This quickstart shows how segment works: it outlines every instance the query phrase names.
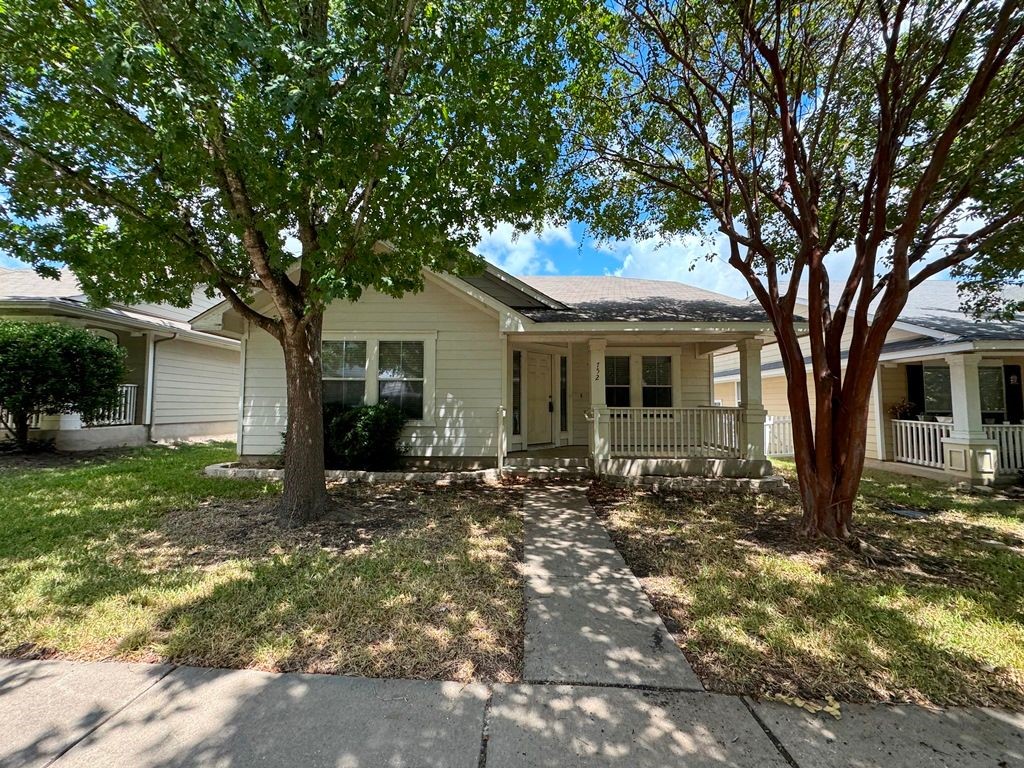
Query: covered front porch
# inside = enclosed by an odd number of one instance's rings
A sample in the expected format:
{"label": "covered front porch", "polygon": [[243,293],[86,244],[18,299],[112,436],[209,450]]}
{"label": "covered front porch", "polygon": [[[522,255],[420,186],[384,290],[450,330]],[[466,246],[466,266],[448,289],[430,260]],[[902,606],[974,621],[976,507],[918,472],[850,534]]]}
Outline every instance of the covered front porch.
{"label": "covered front porch", "polygon": [[879,373],[883,427],[879,438],[882,443],[880,455],[889,461],[940,470],[953,477],[974,483],[991,484],[1016,481],[1024,469],[1024,410],[1021,375],[1024,356],[1019,350],[974,351],[883,365]]}
{"label": "covered front porch", "polygon": [[[772,475],[764,450],[765,412],[761,402],[760,355],[763,340],[752,333],[729,333],[723,329],[721,333],[608,333],[596,335],[508,334],[504,402],[499,414],[501,465],[584,467],[599,475],[758,478]],[[711,356],[715,350],[734,345],[740,350],[742,400],[737,408],[714,405]]]}

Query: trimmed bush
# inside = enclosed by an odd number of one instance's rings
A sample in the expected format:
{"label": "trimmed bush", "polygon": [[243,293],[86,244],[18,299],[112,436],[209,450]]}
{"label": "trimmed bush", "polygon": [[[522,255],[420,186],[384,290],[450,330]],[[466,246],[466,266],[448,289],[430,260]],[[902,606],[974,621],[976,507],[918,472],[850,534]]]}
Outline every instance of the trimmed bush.
{"label": "trimmed bush", "polygon": [[125,352],[118,346],[83,329],[51,322],[0,321],[0,406],[7,414],[5,426],[12,432],[18,445],[23,448],[28,447],[28,420],[33,413],[50,414],[77,411],[87,420],[118,403],[118,387],[125,374]]}
{"label": "trimmed bush", "polygon": [[343,469],[385,471],[399,468],[403,452],[399,440],[407,419],[398,407],[387,402],[357,407],[326,406],[324,410],[325,454],[325,464],[328,469]]}

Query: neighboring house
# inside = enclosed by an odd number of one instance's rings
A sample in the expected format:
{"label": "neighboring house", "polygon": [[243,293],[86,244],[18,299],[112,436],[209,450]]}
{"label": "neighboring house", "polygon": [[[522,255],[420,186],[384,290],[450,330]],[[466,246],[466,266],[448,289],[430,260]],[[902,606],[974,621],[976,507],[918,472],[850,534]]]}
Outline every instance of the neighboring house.
{"label": "neighboring house", "polygon": [[[402,438],[411,463],[485,467],[515,461],[585,460],[600,472],[758,477],[772,471],[762,449],[764,413],[760,406],[760,347],[771,331],[762,312],[747,303],[678,283],[607,277],[513,277],[490,266],[480,276],[463,278],[427,272],[423,291],[395,299],[368,289],[358,302],[335,301],[325,312],[323,332],[324,397],[326,402],[373,403],[385,398],[399,404],[411,418]],[[194,318],[193,327],[242,339],[242,409],[239,415],[238,448],[244,458],[279,453],[286,424],[286,383],[281,347],[268,333],[248,324],[225,302]],[[711,353],[731,346],[741,349],[746,375],[739,376],[744,408],[713,406]],[[257,297],[257,309],[267,309],[266,297]]]}
{"label": "neighboring house", "polygon": [[63,271],[59,280],[40,277],[32,269],[0,269],[0,318],[45,322],[61,322],[85,328],[118,344],[126,351],[127,370],[118,405],[91,423],[84,423],[77,414],[41,415],[32,422],[32,438],[53,438],[59,449],[76,450],[143,444],[149,441],[234,436],[238,404],[239,342],[191,329],[188,318],[218,302],[197,293],[195,305],[184,309],[161,304],[146,304],[100,308],[90,306],[73,276]]}
{"label": "neighboring house", "polygon": [[[930,279],[912,291],[907,304],[886,340],[870,401],[866,457],[871,461],[900,463],[939,471],[946,477],[984,483],[1013,480],[1024,467],[1024,400],[1022,396],[1022,367],[1024,363],[1024,321],[977,320],[962,313],[955,281]],[[769,454],[784,454],[792,450],[785,376],[777,347],[774,343],[765,348],[762,361],[763,401],[767,414],[766,440]],[[743,401],[737,389],[739,369],[737,352],[715,356],[715,399],[727,406]],[[893,417],[894,407],[905,401],[910,404],[909,412]],[[1020,289],[1006,288],[1006,292],[1021,296]],[[813,395],[813,381],[808,373],[808,386]],[[798,304],[798,311],[806,313],[806,304]]]}

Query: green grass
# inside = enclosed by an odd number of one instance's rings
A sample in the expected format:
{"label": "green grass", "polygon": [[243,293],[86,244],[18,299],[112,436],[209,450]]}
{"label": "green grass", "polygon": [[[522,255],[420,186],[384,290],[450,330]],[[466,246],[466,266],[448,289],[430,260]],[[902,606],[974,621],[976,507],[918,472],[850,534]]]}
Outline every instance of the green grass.
{"label": "green grass", "polygon": [[275,485],[202,477],[201,467],[233,457],[232,445],[145,449],[78,461],[15,464],[0,471],[0,656],[169,661],[198,665],[424,678],[512,680],[519,676],[523,602],[516,563],[521,533],[514,492],[502,489],[432,490],[346,486],[333,490],[331,513],[323,522],[297,529],[280,529],[273,516]]}
{"label": "green grass", "polygon": [[[1020,499],[963,494],[937,482],[878,472],[867,472],[854,519],[858,534],[869,546],[865,557],[838,543],[809,541],[794,533],[800,506],[793,492],[776,496],[699,492],[660,496],[595,489],[594,496],[617,543],[708,687],[717,691],[823,699],[830,694],[840,699],[1024,706],[1024,504]],[[934,512],[922,522],[898,517],[887,510],[907,506]],[[793,466],[779,462],[779,470],[792,476]]]}

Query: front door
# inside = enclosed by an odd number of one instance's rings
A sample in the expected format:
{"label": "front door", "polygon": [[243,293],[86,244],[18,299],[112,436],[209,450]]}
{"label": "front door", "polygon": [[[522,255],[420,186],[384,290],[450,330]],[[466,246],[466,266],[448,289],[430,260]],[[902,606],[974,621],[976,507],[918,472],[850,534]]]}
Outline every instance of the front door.
{"label": "front door", "polygon": [[527,444],[552,443],[553,411],[552,390],[551,355],[527,351]]}

